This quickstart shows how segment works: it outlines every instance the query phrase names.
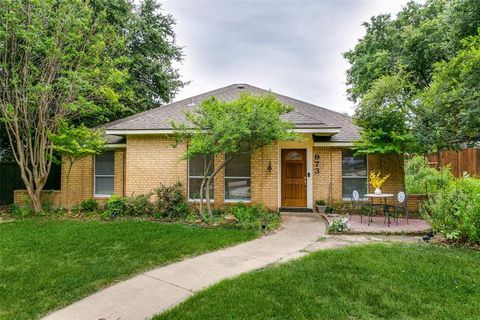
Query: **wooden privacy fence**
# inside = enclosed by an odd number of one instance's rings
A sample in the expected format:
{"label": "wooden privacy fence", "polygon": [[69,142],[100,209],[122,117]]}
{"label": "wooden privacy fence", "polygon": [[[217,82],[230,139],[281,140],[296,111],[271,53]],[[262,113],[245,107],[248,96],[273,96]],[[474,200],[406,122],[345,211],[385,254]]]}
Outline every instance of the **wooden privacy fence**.
{"label": "wooden privacy fence", "polygon": [[[12,204],[14,199],[14,190],[19,189],[25,189],[25,186],[21,178],[20,170],[16,162],[0,162],[0,205],[5,205]],[[52,164],[51,170],[44,189],[47,190],[60,190],[61,186],[61,166]]]}
{"label": "wooden privacy fence", "polygon": [[431,154],[428,156],[428,160],[431,165],[440,168],[445,166],[450,165],[451,171],[455,177],[459,177],[463,176],[463,173],[466,172],[472,176],[480,177],[480,148],[469,148],[467,149],[463,149],[459,151],[452,151],[448,150],[442,151],[438,154]]}

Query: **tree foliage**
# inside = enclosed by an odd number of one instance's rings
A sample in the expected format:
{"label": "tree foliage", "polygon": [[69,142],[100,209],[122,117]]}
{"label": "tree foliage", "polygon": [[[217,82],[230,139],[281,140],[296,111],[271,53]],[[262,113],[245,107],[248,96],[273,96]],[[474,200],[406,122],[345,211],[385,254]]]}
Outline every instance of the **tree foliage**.
{"label": "tree foliage", "polygon": [[98,130],[92,130],[83,125],[75,127],[70,125],[65,121],[60,124],[56,134],[50,134],[49,138],[53,145],[54,150],[62,156],[61,162],[67,165],[63,168],[67,170],[66,179],[66,204],[69,210],[70,210],[69,188],[70,176],[73,165],[85,156],[99,154],[103,149],[106,142],[103,133]]}
{"label": "tree foliage", "polygon": [[75,123],[82,123],[91,127],[154,108],[171,101],[178,92],[186,83],[180,79],[180,74],[173,64],[182,62],[183,57],[182,48],[176,44],[176,38],[174,30],[175,20],[171,15],[163,13],[160,4],[155,0],[146,0],[140,1],[136,4],[129,0],[94,0],[90,3],[95,12],[106,12],[105,20],[121,37],[122,43],[117,48],[113,48],[108,52],[110,56],[122,59],[122,66],[128,72],[125,87],[129,89],[128,93],[117,98],[121,108],[113,109],[106,106],[100,109],[94,114],[87,115],[79,119]]}
{"label": "tree foliage", "polygon": [[63,1],[46,0],[42,1],[4,1],[0,3],[0,111],[13,155],[20,168],[21,176],[36,211],[41,211],[40,195],[50,171],[53,153],[53,146],[49,138],[49,133],[56,133],[63,119],[72,119],[98,110],[99,105],[107,105],[111,108],[115,108],[121,95],[126,73],[119,67],[120,59],[113,58],[107,54],[106,47],[115,47],[119,41],[115,32],[108,24],[104,23],[105,12],[94,13],[91,7],[81,0]]}
{"label": "tree foliage", "polygon": [[438,149],[453,147],[467,144],[473,144],[480,139],[480,35],[474,37],[470,37],[465,40],[465,48],[450,60],[436,64],[432,82],[428,88],[421,93],[417,110],[417,122],[414,129],[422,145],[434,145]]}
{"label": "tree foliage", "polygon": [[[435,87],[452,87],[453,82],[448,80],[445,68],[451,62],[459,70],[465,70],[470,68],[466,57],[465,39],[477,35],[480,24],[480,7],[477,0],[429,0],[424,5],[411,1],[393,19],[391,15],[373,16],[369,22],[364,23],[366,34],[353,49],[343,54],[350,64],[347,74],[348,94],[350,99],[357,104],[357,109],[366,108],[371,111],[373,102],[380,109],[384,108],[383,103],[391,98],[392,91],[383,89],[385,96],[372,100],[372,95],[377,96],[382,94],[379,86],[391,85],[393,90],[410,101],[404,101],[409,117],[404,117],[405,109],[400,111],[401,116],[392,115],[392,120],[399,121],[398,117],[403,118],[405,127],[415,136],[416,146],[415,150],[424,151],[457,147],[461,137],[479,135],[478,125],[472,120],[454,124],[458,117],[447,119],[446,115],[458,114],[455,110],[454,104],[443,103],[439,104],[434,95],[441,92]],[[378,124],[358,122],[364,132],[362,136],[364,142],[376,143],[380,136],[386,136],[388,132],[372,134],[377,128],[367,126]],[[388,81],[389,77],[402,78],[403,91],[398,85]],[[471,83],[472,79],[458,75],[455,81]],[[398,136],[392,135],[392,150],[399,150],[395,146]],[[474,88],[469,84],[455,83],[454,87],[465,87]],[[471,109],[479,110],[478,104],[470,104]],[[472,116],[478,112],[472,110],[467,113]],[[402,95],[400,91],[409,92],[408,96]],[[366,112],[357,110],[358,115]],[[439,84],[446,79],[443,86]]]}
{"label": "tree foliage", "polygon": [[186,114],[187,124],[172,123],[175,133],[176,144],[186,142],[188,146],[184,158],[190,159],[200,156],[206,157],[226,154],[225,158],[213,169],[213,173],[209,174],[210,170],[213,166],[212,160],[205,166],[206,168],[200,194],[206,194],[207,205],[209,213],[211,214],[209,187],[214,178],[225,166],[229,162],[240,154],[246,152],[251,153],[278,140],[293,140],[299,137],[292,132],[293,126],[290,122],[282,120],[281,116],[291,111],[291,107],[280,102],[272,95],[255,96],[248,94],[242,94],[238,99],[231,101],[220,101],[214,97],[204,100],[196,110]]}
{"label": "tree foliage", "polygon": [[356,124],[363,128],[361,132],[361,138],[356,144],[356,149],[361,153],[402,154],[410,150],[413,138],[408,127],[408,122],[412,90],[404,76],[384,76],[373,83],[372,87],[362,99],[355,113],[354,120]]}

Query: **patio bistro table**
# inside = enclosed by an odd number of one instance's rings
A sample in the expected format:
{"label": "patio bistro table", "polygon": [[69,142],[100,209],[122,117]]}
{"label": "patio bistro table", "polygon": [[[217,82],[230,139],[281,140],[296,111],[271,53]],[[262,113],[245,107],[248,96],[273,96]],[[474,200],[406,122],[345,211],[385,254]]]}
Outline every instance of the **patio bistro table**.
{"label": "patio bistro table", "polygon": [[387,198],[391,198],[394,197],[394,194],[386,193],[378,194],[372,193],[363,195],[371,200],[372,210],[372,214],[370,217],[368,224],[369,226],[372,219],[373,212],[374,208],[374,204],[373,203],[374,199],[384,199],[384,215],[388,215],[388,226],[390,226],[390,217],[387,213]]}

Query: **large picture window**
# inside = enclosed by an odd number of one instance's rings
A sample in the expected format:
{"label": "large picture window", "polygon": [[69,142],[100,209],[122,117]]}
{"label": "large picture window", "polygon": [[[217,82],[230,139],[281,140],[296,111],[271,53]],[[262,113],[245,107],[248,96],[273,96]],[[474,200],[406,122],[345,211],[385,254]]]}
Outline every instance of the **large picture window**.
{"label": "large picture window", "polygon": [[94,195],[102,197],[111,196],[114,192],[114,151],[108,151],[101,154],[95,156],[94,181]]}
{"label": "large picture window", "polygon": [[353,156],[354,151],[345,148],[342,152],[342,197],[345,199],[350,199],[352,194],[352,190],[357,190],[362,198],[368,191],[368,177],[367,158],[365,155]]}
{"label": "large picture window", "polygon": [[[200,189],[204,176],[205,169],[207,168],[210,160],[212,160],[212,163],[207,174],[207,177],[213,173],[214,169],[213,156],[198,156],[189,160],[188,164],[189,168],[189,189],[189,200],[197,200],[201,198],[200,193]],[[212,200],[214,197],[214,181],[210,185],[210,196]],[[205,198],[205,191],[202,197]]]}
{"label": "large picture window", "polygon": [[251,158],[250,153],[242,153],[230,161],[225,167],[225,200],[238,201],[251,201]]}

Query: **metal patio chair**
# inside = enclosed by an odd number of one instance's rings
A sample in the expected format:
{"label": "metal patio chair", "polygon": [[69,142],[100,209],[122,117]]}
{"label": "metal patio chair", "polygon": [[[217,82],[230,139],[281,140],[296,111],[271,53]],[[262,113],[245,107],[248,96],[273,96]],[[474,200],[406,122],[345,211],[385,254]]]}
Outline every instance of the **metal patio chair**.
{"label": "metal patio chair", "polygon": [[397,193],[397,201],[398,203],[393,205],[389,205],[387,206],[393,210],[393,214],[394,222],[396,221],[396,225],[398,225],[399,217],[400,213],[404,213],[403,214],[407,221],[407,226],[409,223],[409,218],[408,205],[407,207],[408,202],[408,198],[405,192],[401,191]]}
{"label": "metal patio chair", "polygon": [[[365,212],[366,214],[371,216],[372,212],[371,208],[372,209],[370,204],[360,201],[360,195],[358,191],[357,190],[353,190],[351,196],[352,210],[356,210],[360,213],[361,223],[363,223],[363,216]],[[352,213],[350,213],[349,218],[350,221],[351,219]],[[370,208],[370,210],[366,210],[366,208]]]}

